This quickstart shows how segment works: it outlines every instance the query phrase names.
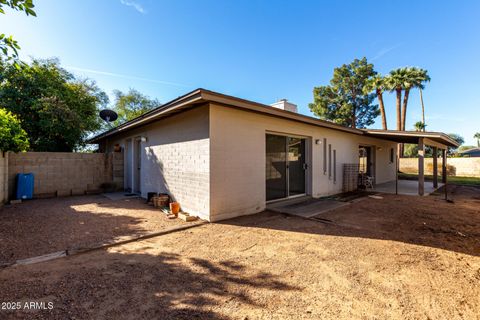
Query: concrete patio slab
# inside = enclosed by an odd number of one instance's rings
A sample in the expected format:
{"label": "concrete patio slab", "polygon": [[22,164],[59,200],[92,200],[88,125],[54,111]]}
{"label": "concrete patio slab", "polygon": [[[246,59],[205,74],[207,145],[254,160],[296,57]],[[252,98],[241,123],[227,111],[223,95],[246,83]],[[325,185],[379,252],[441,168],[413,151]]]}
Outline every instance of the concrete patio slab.
{"label": "concrete patio slab", "polygon": [[330,199],[312,199],[314,198],[305,198],[295,199],[277,202],[267,205],[267,209],[271,211],[293,215],[302,217],[306,218],[310,218],[326,212],[349,204],[348,202],[337,201]]}
{"label": "concrete patio slab", "polygon": [[139,194],[124,192],[114,192],[110,193],[103,193],[102,195],[111,200],[117,201],[118,200],[122,200],[135,198],[139,198],[140,196]]}
{"label": "concrete patio slab", "polygon": [[[398,194],[407,195],[418,195],[418,181],[412,180],[398,180]],[[377,184],[373,190],[375,192],[395,194],[395,181],[391,181],[381,184]],[[433,186],[433,182],[425,181],[424,186],[424,196],[428,195],[432,193],[436,190]],[[438,183],[438,187],[444,186],[442,183]]]}

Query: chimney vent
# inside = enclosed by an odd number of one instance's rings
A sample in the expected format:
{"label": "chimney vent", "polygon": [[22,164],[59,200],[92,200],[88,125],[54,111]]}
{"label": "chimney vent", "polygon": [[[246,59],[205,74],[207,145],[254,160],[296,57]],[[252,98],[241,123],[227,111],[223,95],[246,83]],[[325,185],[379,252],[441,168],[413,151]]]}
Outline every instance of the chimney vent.
{"label": "chimney vent", "polygon": [[272,104],[271,105],[272,107],[288,111],[297,113],[297,105],[294,104],[290,102],[289,103],[287,99],[280,99],[279,101]]}

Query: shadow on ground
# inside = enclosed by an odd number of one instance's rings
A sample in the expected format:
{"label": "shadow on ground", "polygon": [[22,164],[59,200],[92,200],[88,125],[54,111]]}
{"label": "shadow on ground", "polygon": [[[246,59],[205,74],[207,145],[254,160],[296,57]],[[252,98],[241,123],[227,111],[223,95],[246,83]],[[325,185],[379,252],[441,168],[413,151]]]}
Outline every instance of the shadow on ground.
{"label": "shadow on ground", "polygon": [[31,200],[17,205],[7,206],[0,208],[0,264],[59,251],[74,247],[86,247],[98,245],[125,236],[132,236],[143,235],[151,232],[160,231],[166,227],[183,224],[180,220],[168,220],[162,212],[145,204],[145,200],[137,198],[124,200],[113,201],[99,195]]}
{"label": "shadow on ground", "polygon": [[300,290],[299,288],[286,284],[270,273],[247,270],[245,266],[235,261],[214,261],[197,258],[187,258],[171,253],[163,253],[156,255],[129,253],[114,253],[98,252],[49,262],[40,269],[35,265],[26,266],[17,270],[10,268],[0,272],[2,299],[6,301],[30,301],[53,302],[54,306],[53,310],[2,312],[8,318],[22,318],[29,314],[29,319],[57,318],[94,319],[226,319],[227,317],[217,312],[214,306],[229,306],[233,308],[240,304],[255,307],[262,307],[267,301],[256,301],[251,298],[249,292],[261,289],[278,293],[284,291]]}
{"label": "shadow on ground", "polygon": [[476,256],[480,256],[480,188],[449,185],[449,199],[453,199],[453,203],[443,200],[443,191],[439,189],[438,193],[425,197],[410,196],[382,195],[383,199],[366,198],[362,200],[334,210],[316,216],[318,220],[314,221],[267,211],[253,216],[246,216],[225,221],[218,223],[222,224],[316,234],[385,240],[389,240],[447,250]]}

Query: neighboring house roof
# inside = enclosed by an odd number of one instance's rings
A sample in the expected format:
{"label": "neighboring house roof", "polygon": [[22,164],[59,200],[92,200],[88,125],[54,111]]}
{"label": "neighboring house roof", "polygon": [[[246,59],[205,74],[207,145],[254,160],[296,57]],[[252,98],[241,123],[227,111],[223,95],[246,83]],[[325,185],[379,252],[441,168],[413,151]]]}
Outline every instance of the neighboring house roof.
{"label": "neighboring house roof", "polygon": [[[213,102],[226,107],[232,107],[236,108],[300,122],[331,129],[361,135],[379,137],[380,132],[387,133],[392,132],[393,135],[384,135],[379,138],[395,141],[392,136],[402,136],[406,139],[412,138],[412,136],[407,136],[409,132],[357,129],[345,127],[331,122],[289,111],[279,109],[263,104],[231,96],[200,88],[199,88],[162,105],[140,116],[92,138],[87,141],[89,143],[97,143],[110,136],[148,124],[161,118],[193,108],[208,102]],[[419,132],[415,132],[417,141],[419,137],[435,138],[439,143],[450,146],[458,146],[456,142],[443,133]],[[405,141],[398,141],[401,142],[409,142]]]}
{"label": "neighboring house roof", "polygon": [[473,148],[461,151],[459,153],[463,155],[478,156],[480,156],[480,147],[475,147],[477,148]]}

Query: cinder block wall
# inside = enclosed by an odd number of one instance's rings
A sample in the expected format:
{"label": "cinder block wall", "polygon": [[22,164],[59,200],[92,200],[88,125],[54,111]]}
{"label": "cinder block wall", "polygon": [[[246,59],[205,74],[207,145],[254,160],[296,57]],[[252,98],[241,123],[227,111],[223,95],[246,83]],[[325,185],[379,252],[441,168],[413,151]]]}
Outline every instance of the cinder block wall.
{"label": "cinder block wall", "polygon": [[[468,158],[447,158],[447,171],[449,175],[457,176],[474,177],[480,177],[480,158],[476,157],[472,157]],[[418,158],[400,158],[400,171],[406,173],[418,173]],[[425,158],[425,174],[433,174],[433,158]],[[441,174],[442,163],[442,159],[440,157],[438,160],[438,173]]]}
{"label": "cinder block wall", "polygon": [[[25,152],[21,153],[9,153],[8,162],[8,181],[9,199],[15,199],[16,177],[18,173],[34,173],[34,197],[47,197],[58,196],[79,195],[91,192],[100,191],[102,184],[116,182],[118,188],[123,188],[123,157],[121,153],[117,155],[113,153],[69,153],[47,152]],[[121,165],[122,169],[118,169]]]}

